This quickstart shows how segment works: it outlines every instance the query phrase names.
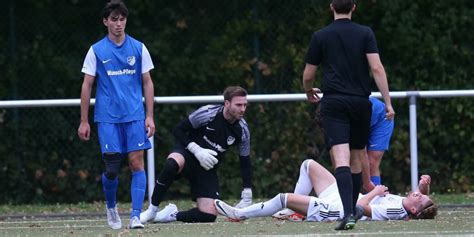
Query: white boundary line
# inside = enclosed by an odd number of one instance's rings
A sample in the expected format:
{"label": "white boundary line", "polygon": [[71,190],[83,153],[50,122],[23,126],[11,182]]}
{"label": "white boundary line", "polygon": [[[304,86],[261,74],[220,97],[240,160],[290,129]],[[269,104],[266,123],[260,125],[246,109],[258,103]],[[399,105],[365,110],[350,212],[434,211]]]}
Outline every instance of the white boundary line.
{"label": "white boundary line", "polygon": [[[50,219],[41,218],[33,219],[13,219],[0,221],[0,225],[20,224],[24,224],[33,223],[31,224],[40,223],[54,223],[87,222],[95,222],[103,220],[105,223],[106,219],[105,220],[105,214],[102,218],[102,216],[92,217],[80,217],[76,219],[59,219],[54,218]],[[439,216],[441,212],[442,213],[446,213],[450,214],[455,213],[473,213],[471,217],[474,217],[474,209],[469,209],[467,210],[443,210],[438,213]],[[188,225],[197,225],[208,224],[206,223],[186,223],[176,222],[171,224],[175,225],[179,225],[183,224]],[[218,216],[217,219],[226,219],[228,218],[222,216]],[[467,216],[468,219],[471,216]]]}
{"label": "white boundary line", "polygon": [[[302,234],[282,235],[278,235],[278,237],[286,237],[303,236],[308,237],[331,236],[364,236],[369,235],[380,236],[387,235],[394,236],[392,235],[401,236],[405,235],[428,236],[434,236],[442,234],[446,234],[451,235],[455,234],[455,236],[474,236],[474,230],[466,231],[460,230],[458,231],[429,231],[417,232],[413,231],[379,232],[354,232],[348,231],[331,233],[317,234]],[[241,235],[244,236],[273,237],[276,235]]]}
{"label": "white boundary line", "polygon": [[[451,231],[400,231],[382,232],[378,231],[374,232],[355,232],[351,231],[343,232],[328,233],[318,234],[302,234],[282,235],[278,235],[279,237],[302,236],[312,237],[325,236],[349,235],[353,236],[362,235],[373,235],[377,236],[386,235],[395,235],[399,236],[412,234],[413,235],[419,235],[428,236],[443,234],[460,234],[463,236],[474,236],[474,230],[461,230]],[[106,225],[65,225],[63,226],[59,226],[37,227],[0,227],[0,230],[12,230],[31,229],[29,230],[38,229],[46,229],[83,228],[110,228]],[[244,236],[275,236],[273,235],[241,235]],[[121,229],[126,230],[126,227]]]}
{"label": "white boundary line", "polygon": [[[65,225],[63,226],[49,226],[41,227],[31,226],[33,227],[27,226],[8,227],[0,227],[0,230],[13,230],[28,229],[32,230],[37,229],[63,229],[68,228],[66,229],[75,228],[105,228],[105,227],[109,228],[108,225]],[[125,229],[127,228],[122,228]]]}

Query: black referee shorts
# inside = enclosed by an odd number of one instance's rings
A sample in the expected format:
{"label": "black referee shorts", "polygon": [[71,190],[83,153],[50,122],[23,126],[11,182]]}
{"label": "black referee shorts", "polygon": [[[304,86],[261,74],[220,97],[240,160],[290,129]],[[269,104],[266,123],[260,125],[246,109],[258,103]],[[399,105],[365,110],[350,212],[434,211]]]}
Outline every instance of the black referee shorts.
{"label": "black referee shorts", "polygon": [[195,200],[198,198],[206,198],[219,199],[219,185],[217,173],[217,169],[213,168],[209,170],[205,170],[199,163],[195,156],[181,145],[177,144],[174,148],[172,152],[181,153],[185,159],[185,164],[181,175],[185,177],[190,183],[192,199]]}
{"label": "black referee shorts", "polygon": [[333,94],[329,95],[324,95],[321,101],[321,107],[322,123],[325,136],[325,140],[328,151],[335,145],[349,143],[351,149],[362,149],[367,145],[369,134],[372,106],[368,98],[359,96]]}

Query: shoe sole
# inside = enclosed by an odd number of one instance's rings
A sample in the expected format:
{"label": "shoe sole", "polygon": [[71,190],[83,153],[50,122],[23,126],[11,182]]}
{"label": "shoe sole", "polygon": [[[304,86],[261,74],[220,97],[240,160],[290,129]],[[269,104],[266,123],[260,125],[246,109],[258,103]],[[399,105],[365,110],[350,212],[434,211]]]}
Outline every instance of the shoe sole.
{"label": "shoe sole", "polygon": [[302,217],[299,215],[291,214],[293,215],[285,216],[278,217],[276,216],[272,216],[273,219],[284,221],[297,222],[303,222],[305,219],[306,218]]}
{"label": "shoe sole", "polygon": [[354,229],[354,228],[356,224],[357,223],[347,223],[345,226],[345,230]]}
{"label": "shoe sole", "polygon": [[354,229],[354,228],[356,224],[356,222],[351,220],[352,221],[348,221],[344,226],[344,228],[338,229],[340,228],[335,228],[335,230],[347,230]]}

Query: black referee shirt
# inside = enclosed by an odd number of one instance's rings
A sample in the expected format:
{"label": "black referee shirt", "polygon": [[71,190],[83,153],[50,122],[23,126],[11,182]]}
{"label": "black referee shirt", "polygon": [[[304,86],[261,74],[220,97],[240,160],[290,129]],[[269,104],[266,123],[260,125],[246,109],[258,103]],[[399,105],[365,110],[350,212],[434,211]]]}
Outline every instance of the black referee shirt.
{"label": "black referee shirt", "polygon": [[324,94],[346,94],[362,96],[369,96],[371,92],[370,87],[369,67],[366,54],[371,53],[378,53],[377,43],[373,32],[369,27],[357,24],[348,19],[339,19],[313,34],[309,48],[306,55],[306,63],[314,65],[322,65],[323,78],[321,89]]}

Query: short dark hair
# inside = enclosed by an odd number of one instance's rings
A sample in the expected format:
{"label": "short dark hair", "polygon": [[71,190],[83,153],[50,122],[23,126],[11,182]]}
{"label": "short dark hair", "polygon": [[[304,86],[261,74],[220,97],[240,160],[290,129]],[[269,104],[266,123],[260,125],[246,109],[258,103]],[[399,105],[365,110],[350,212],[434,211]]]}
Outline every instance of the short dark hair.
{"label": "short dark hair", "polygon": [[354,6],[355,4],[355,0],[332,0],[331,2],[332,6],[336,13],[341,14],[348,14]]}
{"label": "short dark hair", "polygon": [[110,0],[105,6],[102,11],[102,15],[103,19],[107,19],[113,12],[115,12],[127,18],[129,13],[128,10],[128,9],[124,3],[120,0]]}
{"label": "short dark hair", "polygon": [[224,100],[229,101],[231,101],[233,97],[240,96],[247,96],[248,93],[247,92],[245,89],[239,86],[230,86],[226,88],[223,93],[224,99]]}

